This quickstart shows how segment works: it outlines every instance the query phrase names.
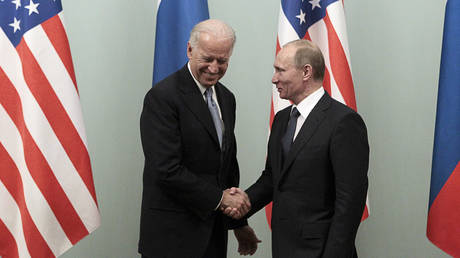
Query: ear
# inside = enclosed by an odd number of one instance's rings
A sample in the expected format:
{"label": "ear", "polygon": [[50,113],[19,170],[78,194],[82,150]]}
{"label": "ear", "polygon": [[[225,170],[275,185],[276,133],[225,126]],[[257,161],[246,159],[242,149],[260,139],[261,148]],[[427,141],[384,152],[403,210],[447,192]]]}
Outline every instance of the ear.
{"label": "ear", "polygon": [[192,48],[190,42],[188,42],[187,45],[187,56],[190,60],[192,56]]}
{"label": "ear", "polygon": [[313,77],[313,73],[312,66],[310,64],[306,64],[302,69],[303,69],[303,80],[305,80],[305,81]]}

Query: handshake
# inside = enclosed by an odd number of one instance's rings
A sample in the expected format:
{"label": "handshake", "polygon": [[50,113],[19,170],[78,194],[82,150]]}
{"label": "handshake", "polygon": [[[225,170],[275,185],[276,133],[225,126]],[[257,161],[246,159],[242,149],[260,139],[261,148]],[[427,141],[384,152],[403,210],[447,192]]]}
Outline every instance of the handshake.
{"label": "handshake", "polygon": [[221,203],[219,209],[226,215],[235,219],[240,219],[248,213],[251,208],[251,204],[249,200],[248,195],[242,190],[239,188],[233,187],[223,191],[223,195]]}

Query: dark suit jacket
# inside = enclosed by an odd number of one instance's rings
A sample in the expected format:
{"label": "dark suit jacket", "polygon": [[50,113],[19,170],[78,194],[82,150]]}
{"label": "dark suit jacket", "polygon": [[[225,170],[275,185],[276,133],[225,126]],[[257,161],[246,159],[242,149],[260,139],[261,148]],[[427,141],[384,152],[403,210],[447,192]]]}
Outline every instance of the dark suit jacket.
{"label": "dark suit jacket", "polygon": [[217,83],[215,88],[225,128],[222,147],[220,148],[215,127],[211,115],[203,97],[186,66],[185,66],[153,87],[146,95],[140,122],[141,136],[145,159],[139,248],[139,252],[148,257],[201,257],[205,251],[210,237],[217,211],[214,211],[221,198],[223,189],[239,185],[239,172],[236,156],[236,143],[234,134],[235,114],[235,97],[223,84]]}
{"label": "dark suit jacket", "polygon": [[291,107],[282,110],[275,116],[268,145],[268,155],[265,169],[258,181],[247,190],[253,208],[251,214],[273,201],[272,218],[272,245],[273,257],[285,258],[326,257],[335,258],[356,256],[354,242],[356,234],[364,208],[368,184],[367,176],[369,151],[366,128],[364,122],[355,111],[332,99],[326,92],[305,120],[284,162],[282,155],[281,139],[285,132],[290,113]]}

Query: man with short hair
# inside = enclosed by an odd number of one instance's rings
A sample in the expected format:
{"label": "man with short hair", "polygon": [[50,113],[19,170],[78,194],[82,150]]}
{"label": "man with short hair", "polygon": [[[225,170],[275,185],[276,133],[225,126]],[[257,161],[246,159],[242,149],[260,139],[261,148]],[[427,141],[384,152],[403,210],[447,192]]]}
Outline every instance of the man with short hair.
{"label": "man with short hair", "polygon": [[227,249],[227,230],[230,224],[235,228],[235,234],[240,244],[239,248],[240,254],[253,254],[256,250],[259,241],[246,221],[235,223],[219,211],[225,208],[244,214],[251,208],[246,193],[229,195],[227,188],[238,186],[239,178],[239,170],[236,158],[236,142],[234,133],[235,117],[235,99],[233,94],[219,82],[226,72],[235,40],[235,34],[231,27],[218,20],[207,20],[198,24],[193,28],[187,47],[187,54],[189,61],[184,67],[157,84],[146,94],[141,119],[141,136],[145,159],[139,249],[143,257],[174,257],[213,258],[226,257]]}
{"label": "man with short hair", "polygon": [[[246,191],[253,207],[247,216],[251,215],[272,201],[272,250],[274,258],[300,258],[309,257],[346,258],[357,257],[354,241],[365,204],[368,182],[367,174],[369,158],[369,150],[366,127],[360,116],[353,110],[331,98],[322,86],[325,67],[323,57],[319,48],[308,40],[297,40],[287,44],[279,51],[274,64],[275,71],[272,80],[278,91],[281,98],[290,100],[293,104],[277,113],[274,119],[268,144],[268,151],[265,169],[259,179]],[[225,213],[239,218],[240,213],[227,209]],[[233,188],[231,193],[241,193],[241,189]]]}

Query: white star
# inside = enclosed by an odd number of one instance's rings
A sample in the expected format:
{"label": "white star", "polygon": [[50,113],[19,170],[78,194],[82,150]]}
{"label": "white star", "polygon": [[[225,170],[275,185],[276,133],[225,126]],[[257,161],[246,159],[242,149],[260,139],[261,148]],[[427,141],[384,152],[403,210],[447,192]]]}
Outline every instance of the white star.
{"label": "white star", "polygon": [[321,8],[320,3],[319,5],[320,0],[312,0],[308,2],[312,5],[312,9],[313,11],[315,7]]}
{"label": "white star", "polygon": [[18,30],[20,30],[20,20],[17,20],[15,16],[14,18],[14,22],[9,24],[9,26],[13,27],[14,31],[14,33]]}
{"label": "white star", "polygon": [[21,5],[21,4],[20,0],[13,0],[10,2],[16,5],[16,11]]}
{"label": "white star", "polygon": [[300,14],[296,16],[296,17],[300,19],[300,26],[302,23],[306,23],[305,16],[307,14],[303,13],[302,9],[300,9]]}
{"label": "white star", "polygon": [[25,6],[25,8],[29,10],[29,17],[32,13],[36,13],[39,14],[38,10],[37,9],[38,5],[39,7],[39,3],[33,3],[33,1],[31,0],[30,1],[29,5]]}

